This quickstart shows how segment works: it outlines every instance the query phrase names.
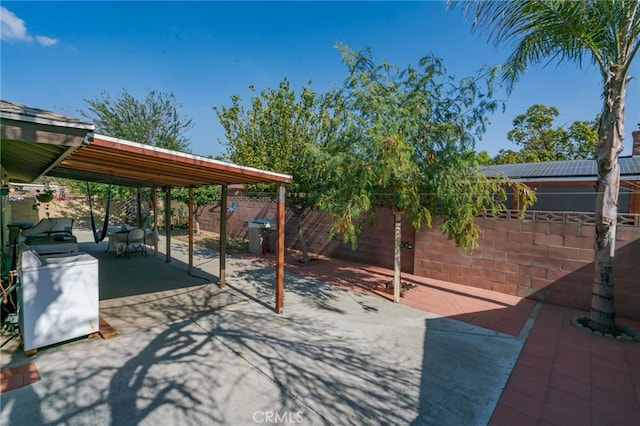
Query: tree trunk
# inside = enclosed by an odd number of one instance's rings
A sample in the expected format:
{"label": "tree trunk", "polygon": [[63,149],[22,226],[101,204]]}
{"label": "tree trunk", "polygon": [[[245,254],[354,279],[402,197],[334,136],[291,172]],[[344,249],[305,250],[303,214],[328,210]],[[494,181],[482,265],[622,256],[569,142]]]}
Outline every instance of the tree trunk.
{"label": "tree trunk", "polygon": [[620,68],[613,64],[610,68],[610,76],[605,85],[605,103],[600,122],[597,161],[598,166],[597,197],[595,213],[595,240],[594,251],[595,275],[593,284],[591,308],[589,325],[592,329],[605,333],[613,334],[616,328],[615,319],[614,286],[615,242],[616,238],[620,173],[618,159],[618,155],[622,151],[625,86],[624,76],[620,76]]}
{"label": "tree trunk", "polygon": [[300,211],[293,209],[295,218],[297,219],[297,232],[299,241],[302,251],[302,257],[300,260],[301,263],[308,263],[309,261],[308,250],[308,246],[305,239],[303,229],[304,210]]}
{"label": "tree trunk", "polygon": [[394,277],[393,281],[394,293],[394,302],[398,304],[400,300],[401,284],[401,221],[402,215],[399,213],[394,213]]}
{"label": "tree trunk", "polygon": [[202,214],[206,206],[196,206],[194,210],[194,216],[193,214],[194,220],[194,235],[198,235],[198,237],[201,233],[201,231],[199,221]]}

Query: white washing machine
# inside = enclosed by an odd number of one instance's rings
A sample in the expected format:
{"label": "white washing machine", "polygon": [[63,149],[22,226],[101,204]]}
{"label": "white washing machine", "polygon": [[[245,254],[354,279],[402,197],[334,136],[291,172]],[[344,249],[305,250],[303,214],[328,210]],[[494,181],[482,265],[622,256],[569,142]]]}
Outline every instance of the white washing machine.
{"label": "white washing machine", "polygon": [[20,285],[18,289],[20,330],[23,338],[24,350],[28,351],[94,333],[99,331],[99,293],[98,260],[86,253],[77,253],[42,256],[31,250],[23,251],[20,257],[19,270]]}

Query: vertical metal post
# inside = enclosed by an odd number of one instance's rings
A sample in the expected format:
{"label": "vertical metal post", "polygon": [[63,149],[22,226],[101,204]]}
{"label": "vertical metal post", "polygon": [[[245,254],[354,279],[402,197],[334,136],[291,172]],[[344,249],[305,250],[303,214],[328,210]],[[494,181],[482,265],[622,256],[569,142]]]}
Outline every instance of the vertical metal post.
{"label": "vertical metal post", "polygon": [[219,233],[220,231],[219,245],[220,243],[219,250],[220,255],[219,284],[220,288],[224,288],[226,281],[226,260],[227,238],[227,209],[228,185],[223,184],[221,190],[221,201],[220,224]]}
{"label": "vertical metal post", "polygon": [[276,292],[275,311],[278,315],[282,313],[284,304],[284,246],[285,224],[285,189],[284,184],[279,184],[277,191],[277,217],[276,262],[276,279],[275,288]]}

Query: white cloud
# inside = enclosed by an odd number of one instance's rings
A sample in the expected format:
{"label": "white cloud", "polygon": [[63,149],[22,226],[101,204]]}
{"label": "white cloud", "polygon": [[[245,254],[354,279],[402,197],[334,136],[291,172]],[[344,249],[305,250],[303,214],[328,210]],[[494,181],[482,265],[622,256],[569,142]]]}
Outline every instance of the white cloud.
{"label": "white cloud", "polygon": [[54,45],[59,41],[56,39],[45,36],[35,36],[39,43],[45,46],[50,46]]}
{"label": "white cloud", "polygon": [[0,35],[2,39],[11,40],[28,41],[32,39],[27,33],[26,27],[23,20],[19,18],[13,13],[4,7],[0,7],[0,12],[1,28]]}
{"label": "white cloud", "polygon": [[[0,37],[2,40],[15,41],[30,42],[35,38],[30,35],[29,35],[24,21],[16,16],[15,14],[4,7],[0,7]],[[35,39],[43,46],[51,46],[56,44],[59,40],[46,36],[36,36]]]}

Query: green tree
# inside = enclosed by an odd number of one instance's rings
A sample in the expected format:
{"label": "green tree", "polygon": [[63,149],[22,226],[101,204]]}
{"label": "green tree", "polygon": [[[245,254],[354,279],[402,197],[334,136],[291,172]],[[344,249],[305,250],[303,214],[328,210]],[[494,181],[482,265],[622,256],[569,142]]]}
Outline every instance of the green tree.
{"label": "green tree", "polygon": [[[297,232],[302,251],[302,262],[309,262],[308,249],[303,231],[303,221],[306,213],[317,204],[318,186],[321,171],[318,166],[315,153],[324,142],[336,129],[333,107],[334,93],[318,94],[311,87],[311,81],[303,88],[297,97],[288,80],[284,79],[277,88],[268,88],[251,98],[250,107],[245,108],[240,96],[231,96],[231,106],[214,107],[225,132],[227,151],[230,159],[235,163],[258,168],[268,169],[276,172],[289,174],[294,178],[288,188],[287,205],[297,219]],[[246,188],[255,191],[273,191],[272,187],[261,185]],[[249,87],[255,94],[255,87]]]}
{"label": "green tree", "polygon": [[[84,182],[71,179],[57,179],[61,184],[65,186],[67,192],[78,194],[88,195],[89,193],[99,199],[106,199],[110,196],[114,200],[119,200],[125,198],[130,195],[131,191],[127,188],[118,186],[109,187],[109,185],[93,182]],[[89,188],[89,192],[87,192],[87,185]]]}
{"label": "green tree", "polygon": [[571,148],[569,152],[570,159],[596,159],[599,139],[598,126],[599,128],[600,115],[592,121],[577,121],[572,124],[569,129],[569,136],[571,143]]}
{"label": "green tree", "polygon": [[[443,215],[444,221],[441,230],[459,246],[468,251],[477,246],[478,227],[473,218],[483,209],[501,210],[505,207],[506,191],[504,180],[489,178],[478,172],[474,145],[476,137],[484,131],[488,113],[499,105],[491,99],[495,70],[488,70],[476,77],[456,81],[448,76],[440,60],[431,56],[423,58],[417,67],[410,66],[402,70],[385,62],[379,65],[373,63],[370,52],[355,52],[344,46],[339,46],[349,73],[342,90],[345,106],[341,128],[328,143],[322,152],[326,166],[325,187],[320,198],[320,205],[334,218],[332,233],[342,233],[344,242],[350,242],[355,250],[364,219],[368,215],[375,219],[375,208],[381,206],[390,208],[394,214],[395,232],[394,271],[394,301],[399,302],[400,283],[401,221],[403,216],[410,219],[414,227],[419,228],[423,222],[430,226],[432,214]],[[525,205],[529,205],[531,194],[521,185],[515,185],[517,191],[525,196]]]}
{"label": "green tree", "polygon": [[506,2],[498,1],[474,2],[463,3],[467,13],[474,13],[474,28],[488,34],[489,40],[497,45],[506,44],[515,47],[505,64],[505,78],[510,89],[530,66],[547,60],[574,61],[581,65],[586,62],[594,63],[602,77],[601,92],[604,100],[599,122],[597,158],[598,167],[597,190],[598,194],[595,209],[595,276],[593,284],[591,310],[588,326],[603,333],[616,333],[618,328],[615,321],[614,282],[615,246],[620,173],[618,158],[621,151],[624,136],[625,100],[630,68],[640,46],[640,3],[636,0],[594,0],[572,1],[550,0],[523,0]]}
{"label": "green tree", "polygon": [[[211,186],[205,186],[194,188],[193,195],[194,211],[193,211],[195,226],[195,234],[200,235],[200,218],[206,207],[211,204],[221,199],[221,186],[217,185],[213,185]],[[172,198],[185,204],[189,204],[189,194],[187,188],[177,188],[171,192]]]}
{"label": "green tree", "polygon": [[525,113],[517,116],[513,122],[514,129],[510,130],[507,137],[512,142],[522,147],[519,151],[508,149],[501,149],[491,161],[492,164],[507,164],[582,159],[594,159],[598,142],[597,126],[598,118],[592,122],[586,121],[575,121],[567,130],[561,127],[553,128],[554,122],[559,114],[557,108],[537,104],[529,107]]}
{"label": "green tree", "polygon": [[[180,151],[188,151],[188,140],[184,133],[192,127],[192,121],[180,115],[181,104],[177,102],[173,93],[164,93],[153,90],[148,93],[143,100],[137,100],[124,89],[118,98],[113,99],[106,91],[94,99],[84,99],[88,106],[86,110],[81,110],[80,114],[96,125],[96,133],[162,148]],[[111,188],[104,184],[90,183],[90,193],[105,199],[110,191],[113,199],[131,198],[126,209],[134,212],[139,226],[143,225],[143,205],[141,198],[147,199],[151,196],[148,190],[125,188],[115,186]],[[87,194],[86,184],[71,184],[72,187],[82,193]]]}
{"label": "green tree", "polygon": [[[578,121],[573,123],[569,130],[559,127],[554,127],[554,122],[560,113],[557,108],[538,104],[530,106],[525,113],[517,116],[513,122],[514,128],[508,132],[507,136],[510,141],[522,147],[521,153],[521,162],[553,161],[595,158],[596,149],[598,140],[595,123],[590,123],[586,121]],[[497,163],[510,155],[505,151],[500,153],[495,162]]]}
{"label": "green tree", "polygon": [[545,161],[541,160],[537,152],[526,148],[519,151],[501,149],[491,161],[491,164],[504,164],[527,163]]}
{"label": "green tree", "polygon": [[173,93],[164,93],[153,90],[149,92],[143,100],[137,100],[124,89],[119,97],[113,100],[106,91],[94,99],[84,99],[88,106],[87,110],[81,110],[80,114],[95,124],[97,133],[158,147],[179,151],[188,152],[189,141],[184,133],[192,127],[192,121],[180,115],[181,104],[177,102]]}
{"label": "green tree", "polygon": [[476,153],[476,160],[479,166],[484,166],[492,164],[492,159],[490,155],[486,150],[482,150],[482,151]]}
{"label": "green tree", "polygon": [[554,119],[560,114],[556,107],[547,107],[543,105],[537,104],[528,108],[526,113],[518,115],[513,122],[514,128],[508,132],[507,139],[527,150],[537,153],[538,158],[542,161],[566,160],[569,148],[568,144],[569,140],[567,132],[561,128],[553,128]]}

